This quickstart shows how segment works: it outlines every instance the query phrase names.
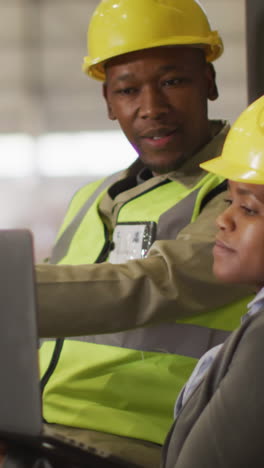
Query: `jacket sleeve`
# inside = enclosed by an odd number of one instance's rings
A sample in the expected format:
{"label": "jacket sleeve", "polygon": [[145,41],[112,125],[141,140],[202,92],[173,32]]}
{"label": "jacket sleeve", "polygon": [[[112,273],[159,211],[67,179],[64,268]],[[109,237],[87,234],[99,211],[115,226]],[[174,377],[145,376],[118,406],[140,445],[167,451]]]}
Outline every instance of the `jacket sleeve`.
{"label": "jacket sleeve", "polygon": [[215,233],[215,218],[224,208],[223,193],[209,202],[195,221],[180,232],[176,240],[155,241],[146,259],[128,261],[124,264],[112,264],[108,263],[89,265],[36,265],[39,334],[43,337],[72,336],[114,332],[134,328],[151,323],[169,321],[195,315],[224,305],[247,295],[250,291],[243,287],[219,284],[212,274],[212,249]]}
{"label": "jacket sleeve", "polygon": [[[164,452],[165,468],[222,468],[247,468],[251,466],[255,468],[262,468],[264,464],[263,442],[264,424],[264,401],[263,397],[264,385],[263,348],[264,324],[264,311],[257,319],[252,322],[244,334],[233,356],[230,367],[226,365],[224,353],[218,364],[218,371],[221,371],[221,366],[227,369],[227,373],[217,386],[216,390],[210,399],[210,392],[214,383],[214,373],[208,375],[199,389],[190,398],[175,424],[170,436],[170,440],[166,452]],[[195,412],[199,413],[198,408],[200,403],[203,399],[207,399],[207,404],[190,429],[189,422]],[[174,449],[183,436],[183,439],[178,450]],[[184,429],[186,424],[188,430]]]}

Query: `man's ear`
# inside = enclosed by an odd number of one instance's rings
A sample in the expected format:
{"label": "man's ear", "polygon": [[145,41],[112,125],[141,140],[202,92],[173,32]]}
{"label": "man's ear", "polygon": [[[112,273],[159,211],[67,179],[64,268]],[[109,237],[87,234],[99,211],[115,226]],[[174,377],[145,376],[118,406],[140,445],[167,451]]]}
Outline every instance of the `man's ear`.
{"label": "man's ear", "polygon": [[214,66],[213,67],[212,63],[207,63],[207,67],[206,71],[208,84],[208,96],[207,96],[209,100],[213,101],[217,99],[219,94],[218,93],[218,89],[216,83],[216,74]]}
{"label": "man's ear", "polygon": [[107,89],[107,85],[108,84],[104,83],[102,88],[103,96],[105,100],[107,107],[108,116],[110,120],[116,120],[116,118],[114,114],[113,113],[110,101],[109,100]]}

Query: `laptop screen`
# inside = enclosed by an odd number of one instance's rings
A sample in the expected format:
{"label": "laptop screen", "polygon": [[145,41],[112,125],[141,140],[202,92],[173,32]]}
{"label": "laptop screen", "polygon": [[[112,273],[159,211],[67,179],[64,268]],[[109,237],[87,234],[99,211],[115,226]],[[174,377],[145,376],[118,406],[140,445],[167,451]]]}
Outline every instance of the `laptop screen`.
{"label": "laptop screen", "polygon": [[39,372],[38,365],[35,287],[33,264],[33,245],[31,232],[27,230],[0,230],[0,364],[1,374],[0,397],[0,433],[13,433],[27,435],[36,435],[40,433],[42,428],[41,409],[41,400],[39,386]]}

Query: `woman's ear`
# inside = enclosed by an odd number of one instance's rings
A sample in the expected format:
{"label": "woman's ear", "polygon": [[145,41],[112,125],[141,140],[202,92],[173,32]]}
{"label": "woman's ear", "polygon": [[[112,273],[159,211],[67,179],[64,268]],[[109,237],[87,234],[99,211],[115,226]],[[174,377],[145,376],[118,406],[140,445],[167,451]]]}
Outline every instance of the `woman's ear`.
{"label": "woman's ear", "polygon": [[213,101],[217,99],[219,95],[218,93],[218,89],[216,83],[216,74],[214,66],[213,67],[212,63],[207,63],[207,69],[208,89],[208,96],[207,96],[209,100]]}
{"label": "woman's ear", "polygon": [[108,116],[110,120],[116,120],[116,118],[112,110],[112,108],[108,95],[107,89],[107,85],[108,84],[104,83],[102,88],[103,96],[105,100],[107,107]]}

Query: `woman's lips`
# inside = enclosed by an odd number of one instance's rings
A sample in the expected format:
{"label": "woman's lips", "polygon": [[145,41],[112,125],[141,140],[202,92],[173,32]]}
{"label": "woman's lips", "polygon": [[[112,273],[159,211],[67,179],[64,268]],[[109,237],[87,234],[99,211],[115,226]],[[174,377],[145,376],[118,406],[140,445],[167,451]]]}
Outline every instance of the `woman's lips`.
{"label": "woman's lips", "polygon": [[216,255],[220,254],[220,255],[228,253],[233,253],[236,251],[232,247],[225,242],[222,241],[218,239],[217,238],[214,246],[213,249],[214,256],[216,253]]}

